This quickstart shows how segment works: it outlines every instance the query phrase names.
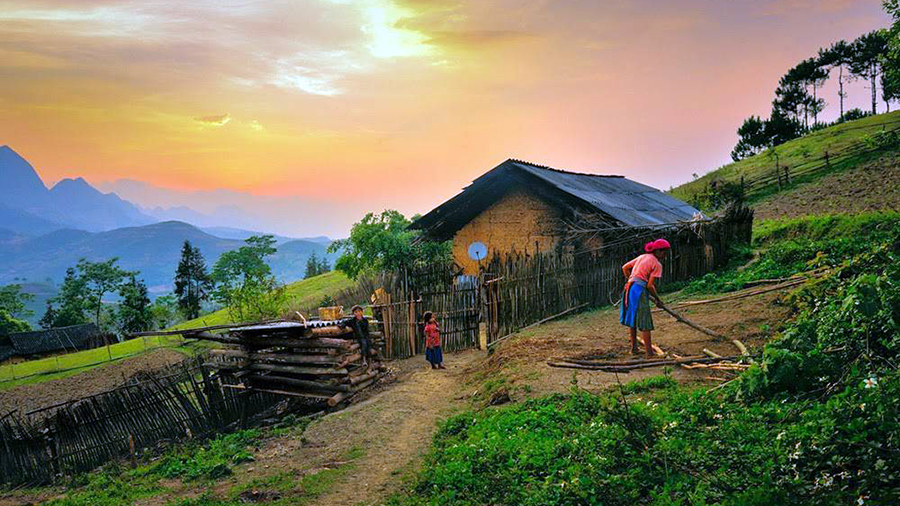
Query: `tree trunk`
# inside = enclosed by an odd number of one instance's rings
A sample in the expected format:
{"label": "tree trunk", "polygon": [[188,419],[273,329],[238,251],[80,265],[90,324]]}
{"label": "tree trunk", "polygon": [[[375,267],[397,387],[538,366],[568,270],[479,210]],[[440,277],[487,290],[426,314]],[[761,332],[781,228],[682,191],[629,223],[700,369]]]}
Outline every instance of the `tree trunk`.
{"label": "tree trunk", "polygon": [[872,104],[872,111],[873,115],[877,114],[877,71],[873,62],[871,73],[871,82]]}
{"label": "tree trunk", "polygon": [[840,113],[840,119],[843,120],[844,112],[844,103],[843,80],[843,65],[839,65],[839,91]]}

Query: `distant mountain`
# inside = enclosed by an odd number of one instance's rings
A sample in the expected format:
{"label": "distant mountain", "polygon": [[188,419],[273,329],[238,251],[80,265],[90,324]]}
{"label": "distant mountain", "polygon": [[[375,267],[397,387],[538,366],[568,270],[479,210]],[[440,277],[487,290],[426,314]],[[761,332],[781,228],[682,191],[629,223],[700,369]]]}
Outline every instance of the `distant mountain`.
{"label": "distant mountain", "polygon": [[212,235],[223,238],[230,239],[244,240],[252,236],[267,235],[273,235],[276,241],[276,244],[283,244],[287,242],[297,240],[296,238],[287,237],[274,234],[269,234],[265,232],[262,232],[229,227],[214,226],[212,227],[201,227],[202,230]]}
{"label": "distant mountain", "polygon": [[[12,283],[16,280],[43,281],[49,278],[60,283],[67,268],[75,265],[81,257],[95,262],[119,256],[119,265],[126,269],[139,271],[152,292],[159,293],[171,290],[172,280],[178,262],[183,241],[188,240],[201,251],[210,267],[223,252],[244,246],[244,241],[217,237],[186,223],[171,221],[136,227],[127,227],[98,233],[68,229],[58,230],[38,237],[12,241],[11,245],[0,249],[0,284]],[[306,260],[310,254],[325,255],[326,248],[323,244],[294,240],[279,246],[270,263],[277,278],[283,282],[297,281],[303,277]]]}
{"label": "distant mountain", "polygon": [[49,191],[32,165],[8,146],[1,146],[0,151],[0,193],[3,203],[0,212],[0,222],[4,228],[29,235],[38,235],[53,230],[67,227],[92,231],[103,231],[121,227],[146,225],[158,221],[140,211],[136,206],[112,193],[103,193],[95,189],[82,178],[61,180]]}

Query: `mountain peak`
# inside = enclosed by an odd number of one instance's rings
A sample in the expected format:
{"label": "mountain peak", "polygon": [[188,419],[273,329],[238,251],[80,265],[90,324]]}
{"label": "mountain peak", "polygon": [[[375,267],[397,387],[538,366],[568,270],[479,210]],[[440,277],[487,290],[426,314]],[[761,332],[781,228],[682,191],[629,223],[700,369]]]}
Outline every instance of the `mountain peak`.
{"label": "mountain peak", "polygon": [[31,164],[8,145],[3,145],[0,149],[0,185],[6,198],[6,203],[13,207],[30,208],[42,204],[47,198],[47,189]]}

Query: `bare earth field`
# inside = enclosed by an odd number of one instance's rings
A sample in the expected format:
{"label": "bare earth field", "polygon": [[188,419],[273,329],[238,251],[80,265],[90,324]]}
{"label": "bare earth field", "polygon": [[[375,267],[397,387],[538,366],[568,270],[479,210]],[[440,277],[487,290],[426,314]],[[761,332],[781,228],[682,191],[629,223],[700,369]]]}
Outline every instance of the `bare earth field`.
{"label": "bare earth field", "polygon": [[765,219],[791,218],[810,215],[820,215],[842,213],[852,214],[869,211],[877,211],[900,210],[900,153],[890,153],[878,159],[851,170],[830,175],[774,196],[754,205],[755,217],[760,220]]}
{"label": "bare earth field", "polygon": [[107,391],[121,385],[139,371],[157,369],[184,359],[185,355],[170,349],[159,349],[140,355],[87,370],[82,373],[60,379],[31,384],[22,385],[0,391],[0,413],[6,413],[17,408],[22,415],[28,411]]}

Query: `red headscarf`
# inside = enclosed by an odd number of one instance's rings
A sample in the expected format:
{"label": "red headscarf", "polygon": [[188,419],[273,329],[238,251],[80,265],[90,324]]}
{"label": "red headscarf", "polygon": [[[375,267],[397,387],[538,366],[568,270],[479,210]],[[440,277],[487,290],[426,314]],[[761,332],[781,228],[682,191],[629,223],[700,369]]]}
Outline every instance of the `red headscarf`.
{"label": "red headscarf", "polygon": [[657,250],[670,249],[670,243],[665,239],[661,238],[647,243],[644,248],[646,253],[651,253]]}

